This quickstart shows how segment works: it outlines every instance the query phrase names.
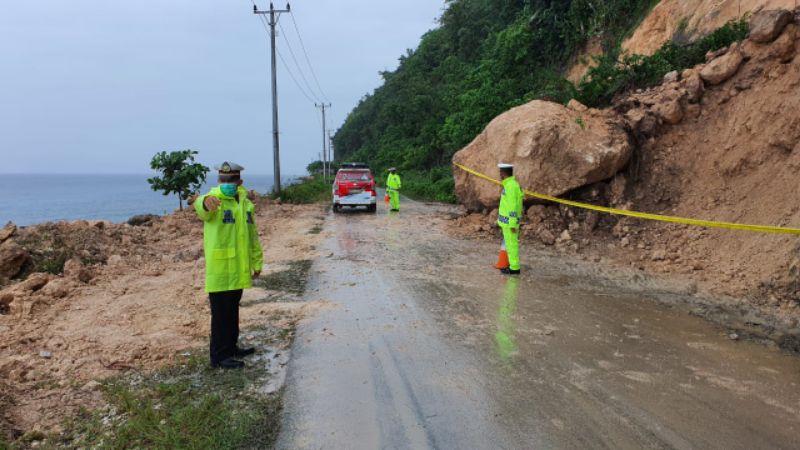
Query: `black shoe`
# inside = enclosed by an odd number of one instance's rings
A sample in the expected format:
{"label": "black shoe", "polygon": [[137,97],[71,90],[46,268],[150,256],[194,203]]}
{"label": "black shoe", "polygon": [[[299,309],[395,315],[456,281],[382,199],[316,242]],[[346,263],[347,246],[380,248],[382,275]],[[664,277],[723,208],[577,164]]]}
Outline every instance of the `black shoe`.
{"label": "black shoe", "polygon": [[254,354],[255,352],[255,348],[249,347],[251,348],[241,348],[237,347],[233,355],[237,358],[241,358],[249,356]]}
{"label": "black shoe", "polygon": [[503,268],[505,269],[501,269],[501,273],[508,275],[516,275],[520,274],[520,270],[513,270],[509,268]]}
{"label": "black shoe", "polygon": [[244,362],[235,359],[231,357],[224,360],[216,363],[212,363],[212,367],[216,368],[227,369],[240,369],[244,367]]}

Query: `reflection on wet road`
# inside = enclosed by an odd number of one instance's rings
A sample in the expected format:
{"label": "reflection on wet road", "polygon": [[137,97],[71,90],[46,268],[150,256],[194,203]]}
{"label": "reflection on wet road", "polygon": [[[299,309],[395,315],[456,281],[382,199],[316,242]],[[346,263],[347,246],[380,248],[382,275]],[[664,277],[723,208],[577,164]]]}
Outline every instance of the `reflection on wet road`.
{"label": "reflection on wet road", "polygon": [[587,263],[565,260],[523,248],[523,276],[509,279],[493,269],[496,244],[451,239],[439,230],[437,214],[448,207],[404,201],[401,214],[388,214],[380,204],[378,214],[361,213],[329,215],[324,232],[328,236],[312,271],[308,300],[329,300],[335,305],[299,326],[290,366],[283,427],[277,448],[391,449],[410,448],[714,448],[727,449],[800,448],[800,359],[757,344],[730,341],[720,330],[686,312],[678,295],[653,281],[632,278],[626,274],[605,273]]}
{"label": "reflection on wet road", "polygon": [[498,321],[499,325],[495,338],[497,345],[498,354],[501,360],[505,362],[511,362],[511,358],[517,348],[515,341],[516,339],[516,329],[514,321],[514,313],[518,297],[518,289],[519,277],[509,277],[502,282],[505,285],[501,303],[499,308]]}

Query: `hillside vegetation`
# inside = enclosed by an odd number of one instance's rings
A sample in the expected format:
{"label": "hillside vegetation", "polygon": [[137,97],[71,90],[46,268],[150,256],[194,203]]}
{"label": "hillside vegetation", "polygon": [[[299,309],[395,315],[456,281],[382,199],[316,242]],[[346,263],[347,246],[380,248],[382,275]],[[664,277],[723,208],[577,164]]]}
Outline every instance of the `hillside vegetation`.
{"label": "hillside vegetation", "polygon": [[[365,96],[350,114],[334,138],[339,160],[366,161],[379,172],[390,166],[397,166],[403,175],[405,193],[416,197],[444,201],[455,201],[450,161],[455,152],[470,142],[494,117],[511,108],[535,99],[543,99],[564,103],[575,97],[590,106],[603,106],[622,89],[656,84],[669,71],[689,67],[704,57],[706,51],[719,48],[743,37],[748,30],[744,22],[731,23],[697,43],[685,46],[670,43],[650,57],[619,54],[620,43],[659,1],[655,0],[449,0],[436,28],[423,36],[417,49],[406,51],[395,71],[381,73],[384,83],[371,94]],[[567,68],[589,39],[601,41],[605,52],[596,68],[591,70],[579,85],[575,86],[563,76]]]}

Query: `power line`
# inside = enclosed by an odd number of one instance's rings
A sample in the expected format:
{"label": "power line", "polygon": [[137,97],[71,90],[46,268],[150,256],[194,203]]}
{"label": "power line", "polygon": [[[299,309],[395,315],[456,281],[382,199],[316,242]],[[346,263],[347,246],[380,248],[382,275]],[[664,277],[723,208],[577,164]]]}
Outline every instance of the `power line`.
{"label": "power line", "polygon": [[316,99],[317,101],[321,101],[303,73],[304,72],[298,61],[290,43],[283,28],[281,24],[278,24],[285,42],[292,58],[299,73],[306,86]]}
{"label": "power line", "polygon": [[286,71],[296,86],[307,100],[311,103],[315,103],[315,99],[310,96],[301,85],[291,70],[288,64],[280,51],[281,50],[276,50],[280,60],[283,64]]}
{"label": "power line", "polygon": [[[311,103],[315,103],[317,101],[311,97],[301,85],[291,70],[289,65],[281,53],[277,48],[276,51],[279,57],[284,66],[285,70],[296,86],[307,100]],[[260,15],[259,14],[259,19],[268,35],[271,34],[267,19]],[[255,0],[250,0],[254,6],[256,5]],[[283,31],[282,26],[280,31]],[[307,80],[305,84],[308,84]],[[312,95],[315,97],[317,95]],[[313,89],[311,92],[313,93]]]}
{"label": "power line", "polygon": [[299,28],[295,19],[294,14],[290,14],[292,21],[306,61],[311,72],[313,78],[321,95],[326,101],[330,102],[330,101],[321,87],[315,72],[312,66],[301,35]]}

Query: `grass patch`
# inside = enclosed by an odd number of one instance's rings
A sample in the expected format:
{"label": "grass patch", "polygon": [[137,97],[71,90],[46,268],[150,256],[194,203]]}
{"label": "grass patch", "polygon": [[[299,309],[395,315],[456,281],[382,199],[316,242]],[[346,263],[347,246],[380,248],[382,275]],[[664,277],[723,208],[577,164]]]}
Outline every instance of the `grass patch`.
{"label": "grass patch", "polygon": [[450,166],[446,166],[420,171],[406,171],[401,174],[402,184],[402,194],[415,199],[423,200],[436,201],[446,203],[456,203],[454,180]]}
{"label": "grass patch", "polygon": [[[175,365],[147,375],[137,374],[124,376],[107,381],[102,388],[109,405],[106,409],[95,411],[83,411],[67,425],[67,432],[60,436],[49,438],[41,448],[92,448],[115,449],[139,448],[158,449],[206,449],[271,448],[277,435],[281,406],[281,396],[260,395],[256,390],[264,381],[264,368],[257,365],[250,365],[242,371],[226,371],[210,368],[204,351],[198,350]],[[276,330],[273,338],[280,339],[281,334]],[[285,338],[292,338],[289,332]]]}
{"label": "grass patch", "polygon": [[302,295],[305,291],[308,275],[313,262],[312,260],[290,261],[288,269],[264,275],[253,282],[255,286],[272,291],[279,291],[289,294]]}
{"label": "grass patch", "polygon": [[332,181],[326,181],[320,176],[317,175],[303,180],[299,183],[290,185],[284,188],[279,195],[271,194],[270,198],[275,199],[280,198],[281,201],[293,204],[308,204],[331,200]]}
{"label": "grass patch", "polygon": [[321,233],[324,227],[324,223],[317,223],[309,230],[308,234],[316,235]]}

